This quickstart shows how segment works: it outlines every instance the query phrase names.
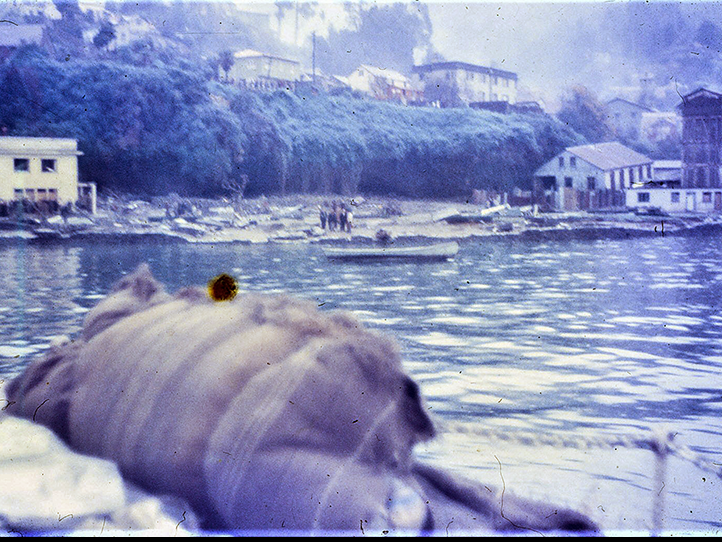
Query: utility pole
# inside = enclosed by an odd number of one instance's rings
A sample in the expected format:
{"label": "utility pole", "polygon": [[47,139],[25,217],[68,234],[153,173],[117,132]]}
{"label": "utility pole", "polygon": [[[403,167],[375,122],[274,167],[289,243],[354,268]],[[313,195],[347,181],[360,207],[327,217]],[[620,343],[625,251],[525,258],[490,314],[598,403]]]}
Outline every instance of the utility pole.
{"label": "utility pole", "polygon": [[298,4],[298,0],[296,0],[295,5],[295,20],[294,41],[294,45],[297,46],[299,45],[298,39],[299,31],[299,17]]}
{"label": "utility pole", "polygon": [[312,36],[312,81],[315,86],[316,80],[316,66],[315,68],[316,60],[316,33],[317,32],[313,31]]}

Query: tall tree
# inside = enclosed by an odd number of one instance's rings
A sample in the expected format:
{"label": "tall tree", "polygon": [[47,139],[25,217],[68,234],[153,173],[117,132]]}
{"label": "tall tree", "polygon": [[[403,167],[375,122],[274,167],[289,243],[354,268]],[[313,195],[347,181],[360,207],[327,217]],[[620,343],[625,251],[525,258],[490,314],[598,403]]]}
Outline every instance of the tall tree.
{"label": "tall tree", "polygon": [[590,90],[583,86],[578,85],[567,88],[561,98],[561,106],[556,116],[559,120],[584,137],[591,143],[613,140],[617,136],[605,107]]}
{"label": "tall tree", "polygon": [[224,72],[226,80],[228,78],[228,74],[234,64],[234,57],[233,53],[229,50],[225,50],[220,52],[218,59],[219,59],[219,64],[221,68]]}
{"label": "tall tree", "polygon": [[116,39],[116,35],[115,28],[113,24],[108,22],[104,22],[96,35],[93,39],[93,43],[97,48],[102,49],[107,47],[112,41]]}
{"label": "tall tree", "polygon": [[427,47],[430,41],[431,29],[425,6],[413,6],[413,10],[405,4],[397,3],[356,7],[358,11],[355,28],[331,30],[327,39],[320,38],[317,47],[317,62],[320,68],[327,73],[348,74],[363,63],[407,73],[414,64],[414,50],[419,47]]}

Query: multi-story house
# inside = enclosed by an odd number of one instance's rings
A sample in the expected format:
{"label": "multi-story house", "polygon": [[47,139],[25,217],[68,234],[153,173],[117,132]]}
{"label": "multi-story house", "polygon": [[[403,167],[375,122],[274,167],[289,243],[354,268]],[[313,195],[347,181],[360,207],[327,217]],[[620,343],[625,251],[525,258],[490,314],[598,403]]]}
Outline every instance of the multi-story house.
{"label": "multi-story house", "polygon": [[627,141],[637,141],[640,136],[640,130],[644,113],[652,113],[654,110],[643,105],[631,102],[622,98],[615,98],[607,102],[606,106],[609,113],[609,119],[610,123],[615,129],[618,136]]}
{"label": "multi-story house", "polygon": [[682,188],[722,188],[720,177],[720,154],[722,150],[722,94],[701,88],[683,97],[682,102],[678,107],[682,115]]}
{"label": "multi-story house", "polygon": [[78,159],[83,153],[78,150],[76,140],[67,138],[11,137],[0,137],[0,201],[7,203],[13,201],[26,201],[34,204],[44,202],[50,207],[82,203],[86,209],[95,212],[95,185],[91,183],[79,183],[78,178]]}
{"label": "multi-story house", "polygon": [[480,102],[507,102],[513,105],[517,100],[517,74],[512,72],[490,67],[480,66],[463,62],[438,62],[415,66],[411,69],[425,87],[441,85],[453,88],[462,102],[469,104]]}

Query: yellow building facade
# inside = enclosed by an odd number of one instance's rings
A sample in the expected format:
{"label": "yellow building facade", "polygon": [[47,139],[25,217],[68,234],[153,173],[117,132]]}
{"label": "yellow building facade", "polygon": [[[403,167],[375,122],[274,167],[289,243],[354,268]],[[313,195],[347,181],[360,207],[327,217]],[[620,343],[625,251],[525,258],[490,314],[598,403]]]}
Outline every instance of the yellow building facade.
{"label": "yellow building facade", "polygon": [[77,204],[80,198],[92,198],[92,207],[94,211],[95,189],[94,185],[78,182],[78,159],[83,153],[78,150],[76,140],[67,138],[17,137],[0,137],[0,200],[7,202],[15,200],[26,200],[32,202],[50,201],[62,206],[68,203]]}

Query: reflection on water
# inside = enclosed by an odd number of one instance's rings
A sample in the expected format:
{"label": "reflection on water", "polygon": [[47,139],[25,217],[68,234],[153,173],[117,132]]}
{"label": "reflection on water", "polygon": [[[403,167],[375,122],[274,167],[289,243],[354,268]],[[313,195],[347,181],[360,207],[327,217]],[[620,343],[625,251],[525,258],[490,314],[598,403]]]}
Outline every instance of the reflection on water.
{"label": "reflection on water", "polygon": [[654,453],[632,449],[580,449],[570,445],[525,444],[492,436],[497,433],[559,437],[637,435],[662,428],[673,432],[677,441],[718,463],[722,462],[722,402],[722,312],[722,246],[713,238],[662,238],[618,241],[533,243],[512,240],[466,243],[454,261],[439,263],[330,263],[318,247],[278,245],[260,247],[120,244],[1,248],[0,378],[18,374],[31,355],[46,349],[55,336],[77,334],[84,315],[118,278],[146,260],[171,292],[187,284],[203,284],[224,271],[237,278],[241,291],[288,292],[317,301],[322,310],[345,309],[353,311],[369,326],[394,336],[401,345],[408,371],[419,381],[429,409],[441,423],[461,424],[473,434],[447,433],[433,443],[418,447],[420,457],[455,468],[467,476],[534,498],[543,498],[582,509],[608,530],[650,530],[654,508],[664,492],[664,527],[669,530],[714,532],[722,526],[719,508],[722,481],[685,461],[670,459],[664,480],[655,475]]}

